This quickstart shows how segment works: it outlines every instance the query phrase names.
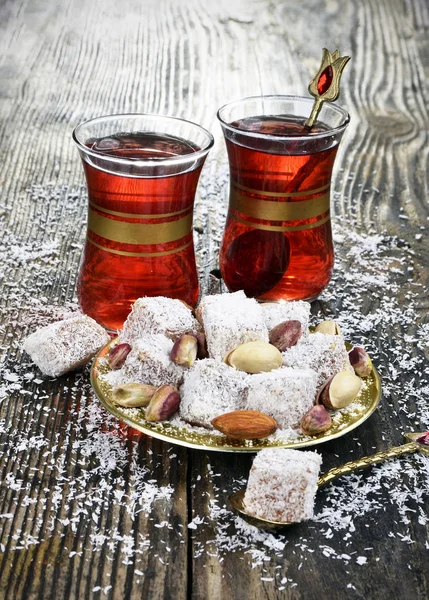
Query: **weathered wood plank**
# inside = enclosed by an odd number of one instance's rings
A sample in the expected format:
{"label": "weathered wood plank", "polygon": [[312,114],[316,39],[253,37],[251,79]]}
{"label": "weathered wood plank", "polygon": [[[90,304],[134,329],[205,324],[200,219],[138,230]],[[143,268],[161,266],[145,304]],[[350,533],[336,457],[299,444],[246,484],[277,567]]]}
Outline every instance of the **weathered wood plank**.
{"label": "weathered wood plank", "polygon": [[[338,154],[333,200],[338,223],[337,270],[331,287],[313,307],[315,314],[342,315],[344,330],[358,342],[368,343],[386,383],[385,397],[379,411],[353,434],[323,446],[324,469],[400,441],[402,431],[425,422],[424,326],[429,306],[429,279],[427,146],[428,130],[427,96],[429,7],[423,0],[367,1],[356,3],[264,0],[207,2],[72,0],[67,6],[57,0],[4,0],[0,5],[0,138],[0,211],[3,276],[0,280],[3,319],[0,331],[2,379],[0,390],[2,465],[0,496],[1,534],[0,596],[7,598],[80,598],[105,596],[115,598],[307,598],[426,597],[428,593],[427,526],[417,504],[410,504],[408,525],[389,496],[418,482],[415,458],[401,463],[402,471],[382,478],[383,493],[375,491],[375,502],[384,501],[380,510],[364,511],[370,493],[360,497],[349,479],[340,486],[363,512],[351,528],[329,530],[329,521],[302,525],[282,535],[255,534],[225,510],[228,494],[246,478],[251,457],[190,452],[139,436],[113,422],[89,395],[87,375],[42,380],[19,349],[19,339],[45,315],[46,307],[72,302],[85,225],[86,202],[81,168],[70,132],[80,120],[104,113],[142,111],[172,114],[198,121],[216,134],[216,143],[203,174],[195,214],[197,251],[203,290],[215,290],[219,285],[208,273],[215,268],[226,208],[228,175],[223,143],[215,114],[220,105],[237,98],[260,93],[305,93],[308,77],[317,69],[321,46],[337,47],[354,57],[345,74],[341,101],[353,117]],[[366,238],[354,234],[396,235],[362,261]],[[316,513],[335,503],[335,487],[319,492]],[[135,516],[132,506],[152,491],[156,499]],[[373,281],[362,280],[363,291],[356,298],[356,278],[372,267]],[[358,488],[377,485],[370,472],[361,477]],[[197,527],[187,531],[188,519]],[[362,321],[349,316],[357,311]]]}
{"label": "weathered wood plank", "polygon": [[[269,26],[270,40],[260,37],[259,66],[263,93],[303,92],[308,73],[317,70],[318,48],[326,44],[326,31],[335,30],[334,44],[353,57],[348,75],[344,77],[343,105],[349,108],[352,119],[339,153],[336,172],[334,201],[336,212],[347,227],[364,232],[386,231],[411,240],[425,227],[428,213],[426,200],[427,164],[423,147],[427,147],[428,119],[422,103],[426,90],[423,76],[425,52],[415,46],[415,18],[402,3],[379,3],[367,2],[355,5],[327,3],[313,14],[297,15],[303,6],[285,2],[279,7],[273,3],[270,7],[278,19]],[[400,570],[401,576],[384,577],[381,570],[394,554],[398,565],[423,565],[424,548],[420,545],[399,548],[388,536],[393,510],[386,509],[388,516],[378,528],[363,522],[354,536],[353,552],[365,554],[365,548],[372,548],[378,559],[359,576],[360,565],[338,564],[332,569],[323,553],[323,544],[330,545],[311,525],[287,532],[282,568],[271,560],[265,570],[269,578],[291,577],[298,585],[296,590],[286,585],[285,597],[292,597],[301,590],[305,598],[318,598],[322,595],[387,598],[392,595],[405,598],[412,590],[421,598],[427,593],[428,568]],[[209,589],[221,589],[220,597],[249,598],[276,597],[275,585],[262,581],[264,568],[244,569],[245,554],[225,551],[217,581],[212,572],[217,558],[195,559],[194,598],[206,598]],[[324,470],[352,457],[368,454],[389,444],[399,443],[397,419],[402,420],[402,429],[410,428],[410,420],[401,414],[404,398],[388,397],[385,406],[391,413],[380,412],[358,430],[356,438],[348,437],[323,447]],[[398,324],[397,329],[377,327],[372,336],[373,342],[384,355],[381,368],[387,369],[392,356],[388,348],[394,339],[412,331]],[[333,291],[327,300],[315,303],[314,312],[336,316],[346,310],[356,310],[353,299]],[[228,470],[218,463],[216,485],[229,492],[219,494],[219,505],[225,505],[235,477],[243,476],[243,463],[249,465],[248,459],[241,459],[239,468],[229,468],[233,461],[228,461]],[[427,301],[427,246],[419,247],[419,274],[415,276],[423,285],[421,293],[412,300],[418,305],[416,313],[425,320]],[[210,514],[209,498],[214,496],[212,486],[207,484],[206,494],[194,495],[194,514]],[[206,526],[200,528],[193,542],[194,552],[215,538],[215,532]],[[376,311],[380,303],[379,289],[374,289],[362,307],[364,314]],[[350,553],[348,545],[337,533],[332,544],[340,555]],[[312,539],[312,554],[290,551],[304,539]],[[195,474],[205,471],[205,461],[198,456]],[[296,57],[305,58],[306,72],[297,65]],[[321,511],[325,495],[321,491],[318,506]],[[422,353],[415,349],[416,360],[422,364]],[[414,10],[422,11],[422,3],[413,3]],[[275,67],[269,69],[268,58],[273,56]],[[399,265],[404,251],[395,252]],[[309,47],[307,31],[314,33]],[[337,276],[341,291],[345,282]],[[410,412],[416,410],[410,398]],[[401,301],[406,306],[405,289]],[[276,52],[267,50],[272,43]],[[210,464],[216,463],[215,458],[209,457]]]}

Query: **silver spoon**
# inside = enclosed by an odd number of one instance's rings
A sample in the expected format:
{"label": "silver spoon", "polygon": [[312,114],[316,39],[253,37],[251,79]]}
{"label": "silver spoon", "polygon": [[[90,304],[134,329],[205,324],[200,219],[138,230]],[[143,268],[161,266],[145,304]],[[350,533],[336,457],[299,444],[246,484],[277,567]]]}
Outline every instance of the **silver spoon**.
{"label": "silver spoon", "polygon": [[[352,461],[348,462],[341,466],[333,468],[318,478],[318,488],[341,476],[372,465],[380,463],[391,458],[395,458],[407,453],[420,452],[429,456],[429,432],[406,433],[404,437],[408,440],[405,444]],[[262,529],[278,529],[295,524],[292,522],[286,522],[272,521],[257,517],[248,513],[243,501],[244,499],[245,490],[243,489],[236,492],[228,498],[233,508],[251,524]]]}

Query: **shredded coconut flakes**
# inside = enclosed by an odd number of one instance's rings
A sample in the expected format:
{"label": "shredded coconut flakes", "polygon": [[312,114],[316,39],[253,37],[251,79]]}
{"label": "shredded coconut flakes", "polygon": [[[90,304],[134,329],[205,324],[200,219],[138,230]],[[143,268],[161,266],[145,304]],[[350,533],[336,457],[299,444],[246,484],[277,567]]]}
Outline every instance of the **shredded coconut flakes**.
{"label": "shredded coconut flakes", "polygon": [[[20,349],[20,341],[37,327],[79,314],[76,301],[71,299],[70,282],[57,282],[57,273],[77,266],[85,232],[86,197],[83,189],[32,186],[28,191],[33,218],[43,230],[43,242],[35,238],[31,243],[8,228],[12,212],[20,207],[1,206],[0,278],[3,282],[3,324],[2,328],[0,402],[4,416],[19,401],[23,417],[22,428],[14,428],[7,418],[0,419],[0,452],[6,465],[11,465],[2,482],[12,500],[0,518],[10,550],[27,548],[44,542],[55,528],[62,537],[70,531],[85,538],[85,546],[68,547],[69,557],[107,549],[107,561],[118,551],[121,562],[139,567],[141,556],[151,551],[151,538],[147,530],[134,531],[139,514],[152,518],[156,507],[169,505],[176,491],[171,483],[165,486],[153,479],[153,469],[164,459],[148,450],[143,457],[137,438],[99,405],[89,385],[89,368],[69,381],[67,406],[41,391],[42,376]],[[314,521],[298,526],[293,535],[260,531],[231,511],[225,500],[231,492],[246,486],[247,472],[238,481],[213,471],[209,464],[201,477],[211,481],[207,515],[195,514],[189,524],[195,561],[215,556],[222,562],[237,551],[251,567],[261,569],[261,585],[282,589],[295,587],[297,574],[288,568],[287,554],[296,554],[300,571],[309,557],[322,561],[338,560],[348,566],[348,581],[344,581],[344,590],[353,590],[367,565],[380,560],[376,553],[380,543],[412,544],[423,537],[429,521],[429,457],[417,454],[399,458],[337,480],[317,492]],[[366,346],[382,378],[383,399],[378,410],[383,413],[377,442],[384,445],[386,431],[402,432],[429,429],[429,373],[427,367],[429,324],[422,322],[424,287],[414,275],[419,265],[411,247],[397,237],[357,233],[340,220],[334,229],[337,259],[333,280],[314,306],[323,310],[313,319],[336,318],[347,340]],[[211,162],[203,173],[201,195],[196,207],[196,244],[201,276],[210,267],[198,228],[200,223],[210,222],[212,245],[219,247],[227,206],[211,200],[226,196],[227,166]],[[374,540],[369,547],[360,540],[359,529],[374,525],[386,518],[386,508],[396,516],[387,540]],[[36,498],[22,474],[31,471],[49,481],[49,487]],[[37,502],[32,530],[23,530],[15,512]],[[57,410],[67,410],[71,414],[60,431],[54,428],[52,402]],[[120,525],[104,523],[103,514],[108,508],[127,517]],[[358,439],[355,435],[356,450],[351,457],[337,456],[336,465],[363,454]],[[194,497],[208,498],[206,489],[197,478],[193,491]],[[152,524],[161,532],[174,526],[163,518]],[[318,546],[311,533],[317,528],[327,542]],[[171,446],[166,451],[172,464],[181,460]],[[178,537],[187,536],[180,524],[175,530]],[[66,462],[66,449],[72,446],[71,463]],[[93,588],[108,594],[110,585]],[[143,570],[134,570],[135,576],[144,576]],[[324,454],[323,444],[317,449]]]}

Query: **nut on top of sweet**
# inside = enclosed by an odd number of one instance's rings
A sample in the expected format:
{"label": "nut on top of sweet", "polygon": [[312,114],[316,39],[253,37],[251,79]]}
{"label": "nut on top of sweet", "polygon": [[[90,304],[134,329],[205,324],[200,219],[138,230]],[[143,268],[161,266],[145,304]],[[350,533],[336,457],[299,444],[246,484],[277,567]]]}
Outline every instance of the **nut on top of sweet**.
{"label": "nut on top of sweet", "polygon": [[326,408],[334,410],[344,408],[353,402],[356,398],[361,388],[362,383],[359,377],[348,371],[341,371],[328,380],[320,390],[317,398],[317,402],[323,404]]}
{"label": "nut on top of sweet", "polygon": [[177,365],[171,360],[170,355],[174,344],[172,340],[164,335],[159,334],[147,334],[135,340],[131,343],[132,349],[127,356],[123,365],[120,369],[111,371],[105,375],[106,380],[113,386],[133,382],[154,385],[158,387],[165,384],[177,386],[182,383],[184,371],[183,367]]}
{"label": "nut on top of sweet", "polygon": [[265,302],[260,305],[264,317],[265,323],[269,331],[281,323],[288,320],[296,320],[301,321],[303,337],[307,337],[309,333],[309,324],[311,307],[310,303],[303,301],[297,300],[294,301]]}
{"label": "nut on top of sweet", "polygon": [[282,366],[283,360],[281,352],[272,344],[260,341],[255,341],[242,344],[227,354],[224,359],[225,363],[241,371],[251,374],[255,374],[263,372],[269,372]]}
{"label": "nut on top of sweet", "polygon": [[338,325],[335,321],[331,320],[325,320],[321,322],[315,327],[315,332],[331,335],[341,335],[341,331]]}
{"label": "nut on top of sweet", "polygon": [[170,355],[171,360],[176,364],[187,368],[191,367],[197,358],[198,348],[198,341],[196,336],[192,334],[182,334],[174,343]]}
{"label": "nut on top of sweet", "polygon": [[[178,410],[180,419],[191,425],[222,431],[226,435],[240,439],[259,439],[269,436],[276,428],[296,430],[300,426],[305,435],[316,435],[328,429],[332,422],[328,411],[346,407],[357,397],[362,382],[353,372],[345,342],[336,323],[328,320],[319,324],[315,333],[310,333],[304,326],[309,315],[307,303],[293,303],[260,305],[240,292],[203,297],[198,314],[205,329],[183,331],[173,339],[166,336],[164,324],[158,333],[145,329],[153,316],[155,331],[161,326],[157,321],[162,313],[163,299],[143,299],[131,322],[137,317],[140,325],[144,322],[143,333],[128,343],[121,337],[108,356],[111,371],[104,376],[112,387],[113,401],[125,407],[146,407],[146,421],[160,421],[168,419]],[[180,309],[192,316],[191,310],[177,300]],[[361,361],[363,349],[356,350]],[[220,355],[222,348],[227,348],[225,355]],[[134,321],[134,334],[139,330]],[[362,366],[353,360],[355,368]],[[208,357],[207,344],[211,353]]]}
{"label": "nut on top of sweet", "polygon": [[276,347],[279,351],[283,352],[289,348],[296,345],[302,336],[302,323],[298,320],[291,319],[278,324],[269,332],[269,342]]}

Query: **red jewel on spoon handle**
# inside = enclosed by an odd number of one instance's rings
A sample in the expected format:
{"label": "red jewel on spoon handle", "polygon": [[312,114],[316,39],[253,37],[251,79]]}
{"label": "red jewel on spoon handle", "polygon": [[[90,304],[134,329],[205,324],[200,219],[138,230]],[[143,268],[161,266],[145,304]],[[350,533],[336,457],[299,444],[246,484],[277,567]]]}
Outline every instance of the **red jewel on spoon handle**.
{"label": "red jewel on spoon handle", "polygon": [[427,445],[429,446],[429,432],[427,432],[425,433],[416,439],[416,442],[418,442],[422,444]]}
{"label": "red jewel on spoon handle", "polygon": [[324,101],[333,102],[338,98],[340,90],[340,80],[344,67],[351,58],[348,56],[340,57],[339,49],[332,53],[324,47],[322,55],[322,61],[318,72],[314,79],[310,82],[308,90],[311,95],[315,97],[315,101],[310,115],[305,124],[306,128],[311,129],[316,121]]}

